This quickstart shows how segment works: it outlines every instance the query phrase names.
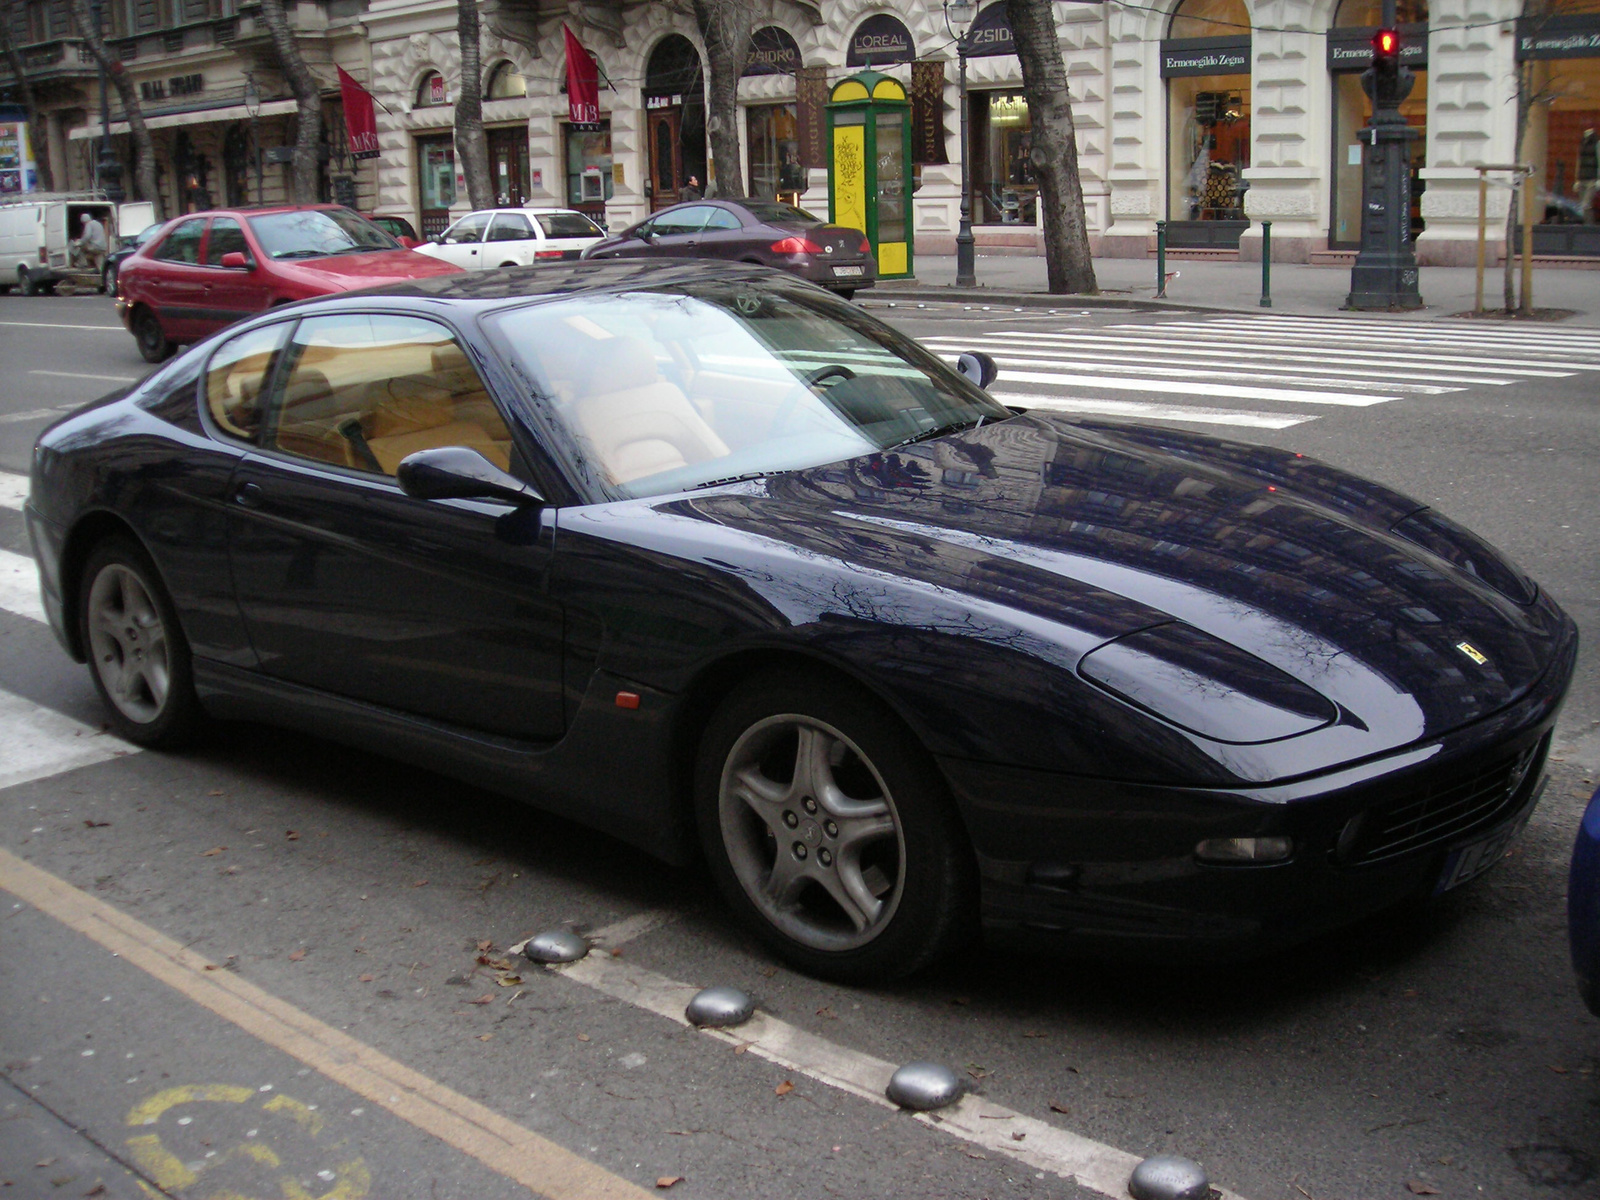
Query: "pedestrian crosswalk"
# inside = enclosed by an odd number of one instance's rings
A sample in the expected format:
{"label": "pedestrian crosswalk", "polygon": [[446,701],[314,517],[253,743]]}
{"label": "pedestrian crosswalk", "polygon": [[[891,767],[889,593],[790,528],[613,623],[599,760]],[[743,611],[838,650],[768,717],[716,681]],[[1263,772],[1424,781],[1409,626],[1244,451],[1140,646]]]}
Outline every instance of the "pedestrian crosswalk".
{"label": "pedestrian crosswalk", "polygon": [[[1000,401],[1017,406],[1132,419],[1273,429],[1291,428],[1326,415],[1313,410],[1362,409],[1415,397],[1433,397],[1600,372],[1600,331],[1339,317],[1243,314],[1232,316],[1153,316],[1137,322],[1055,329],[1001,329],[983,332],[980,346],[995,358],[1001,374],[990,390]],[[950,360],[975,346],[971,335],[941,335],[923,339],[925,345]],[[1232,401],[1241,407],[1218,407],[1217,401]]]}

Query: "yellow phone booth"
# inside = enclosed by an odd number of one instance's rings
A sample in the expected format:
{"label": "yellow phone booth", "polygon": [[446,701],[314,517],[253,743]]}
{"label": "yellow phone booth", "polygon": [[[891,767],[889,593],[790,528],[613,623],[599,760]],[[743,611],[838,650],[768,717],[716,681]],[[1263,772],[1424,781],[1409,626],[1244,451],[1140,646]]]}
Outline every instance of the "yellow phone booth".
{"label": "yellow phone booth", "polygon": [[875,253],[879,279],[904,278],[913,275],[913,240],[910,208],[911,176],[911,107],[903,84],[888,76],[868,69],[841,81],[832,90],[827,108],[829,144],[829,221],[865,231]]}

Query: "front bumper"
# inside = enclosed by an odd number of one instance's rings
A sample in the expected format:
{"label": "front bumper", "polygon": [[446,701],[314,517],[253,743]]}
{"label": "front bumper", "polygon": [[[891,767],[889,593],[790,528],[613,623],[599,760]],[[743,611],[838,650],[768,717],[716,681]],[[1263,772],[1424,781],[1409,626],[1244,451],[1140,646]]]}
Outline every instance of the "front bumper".
{"label": "front bumper", "polygon": [[[1571,675],[1575,636],[1533,694],[1498,714],[1449,735],[1373,761],[1285,784],[1236,790],[1164,787],[1082,778],[947,758],[940,759],[977,851],[982,886],[982,919],[990,939],[1160,961],[1238,959],[1296,943],[1440,888],[1447,875],[1466,880],[1458,864],[1475,846],[1487,868],[1505,849],[1488,839],[1518,833],[1540,797],[1551,728]],[[1197,860],[1196,843],[1210,838],[1287,836],[1294,842],[1290,859],[1270,865],[1217,865]]]}

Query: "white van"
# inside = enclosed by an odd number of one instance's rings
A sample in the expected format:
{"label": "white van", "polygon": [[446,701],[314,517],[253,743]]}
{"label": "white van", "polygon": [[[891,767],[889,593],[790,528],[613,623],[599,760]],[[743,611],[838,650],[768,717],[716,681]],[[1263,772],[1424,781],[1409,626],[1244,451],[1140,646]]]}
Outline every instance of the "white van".
{"label": "white van", "polygon": [[92,214],[106,227],[108,250],[116,248],[120,233],[136,233],[154,221],[154,205],[149,202],[133,202],[115,206],[98,193],[39,193],[0,200],[0,293],[17,287],[26,295],[53,291],[57,283],[67,281],[82,287],[102,288],[105,282],[99,271],[72,265],[69,242],[77,237],[83,214]]}

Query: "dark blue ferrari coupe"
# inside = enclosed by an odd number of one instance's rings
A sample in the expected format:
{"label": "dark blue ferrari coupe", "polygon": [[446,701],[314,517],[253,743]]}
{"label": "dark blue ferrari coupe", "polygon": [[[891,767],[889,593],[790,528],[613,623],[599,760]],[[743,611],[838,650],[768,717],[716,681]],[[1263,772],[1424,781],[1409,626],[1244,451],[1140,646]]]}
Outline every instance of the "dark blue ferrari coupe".
{"label": "dark blue ferrari coupe", "polygon": [[209,718],[271,721],[391,754],[562,813],[679,863],[701,854],[739,918],[796,966],[839,980],[884,980],[915,970],[977,932],[1167,960],[1255,953],[1469,881],[1500,859],[1540,799],[1551,729],[1573,671],[1577,631],[1552,598],[1488,544],[1423,503],[1294,453],[1173,431],[1008,409],[990,398],[981,354],[960,373],[893,329],[821,290],[761,267],[672,262],[574,264],[410,283],[285,306],[227,329],[126,391],[78,411],[39,437],[27,514],[51,624],[68,653],[88,663],[116,732],[145,746],[178,746]]}

